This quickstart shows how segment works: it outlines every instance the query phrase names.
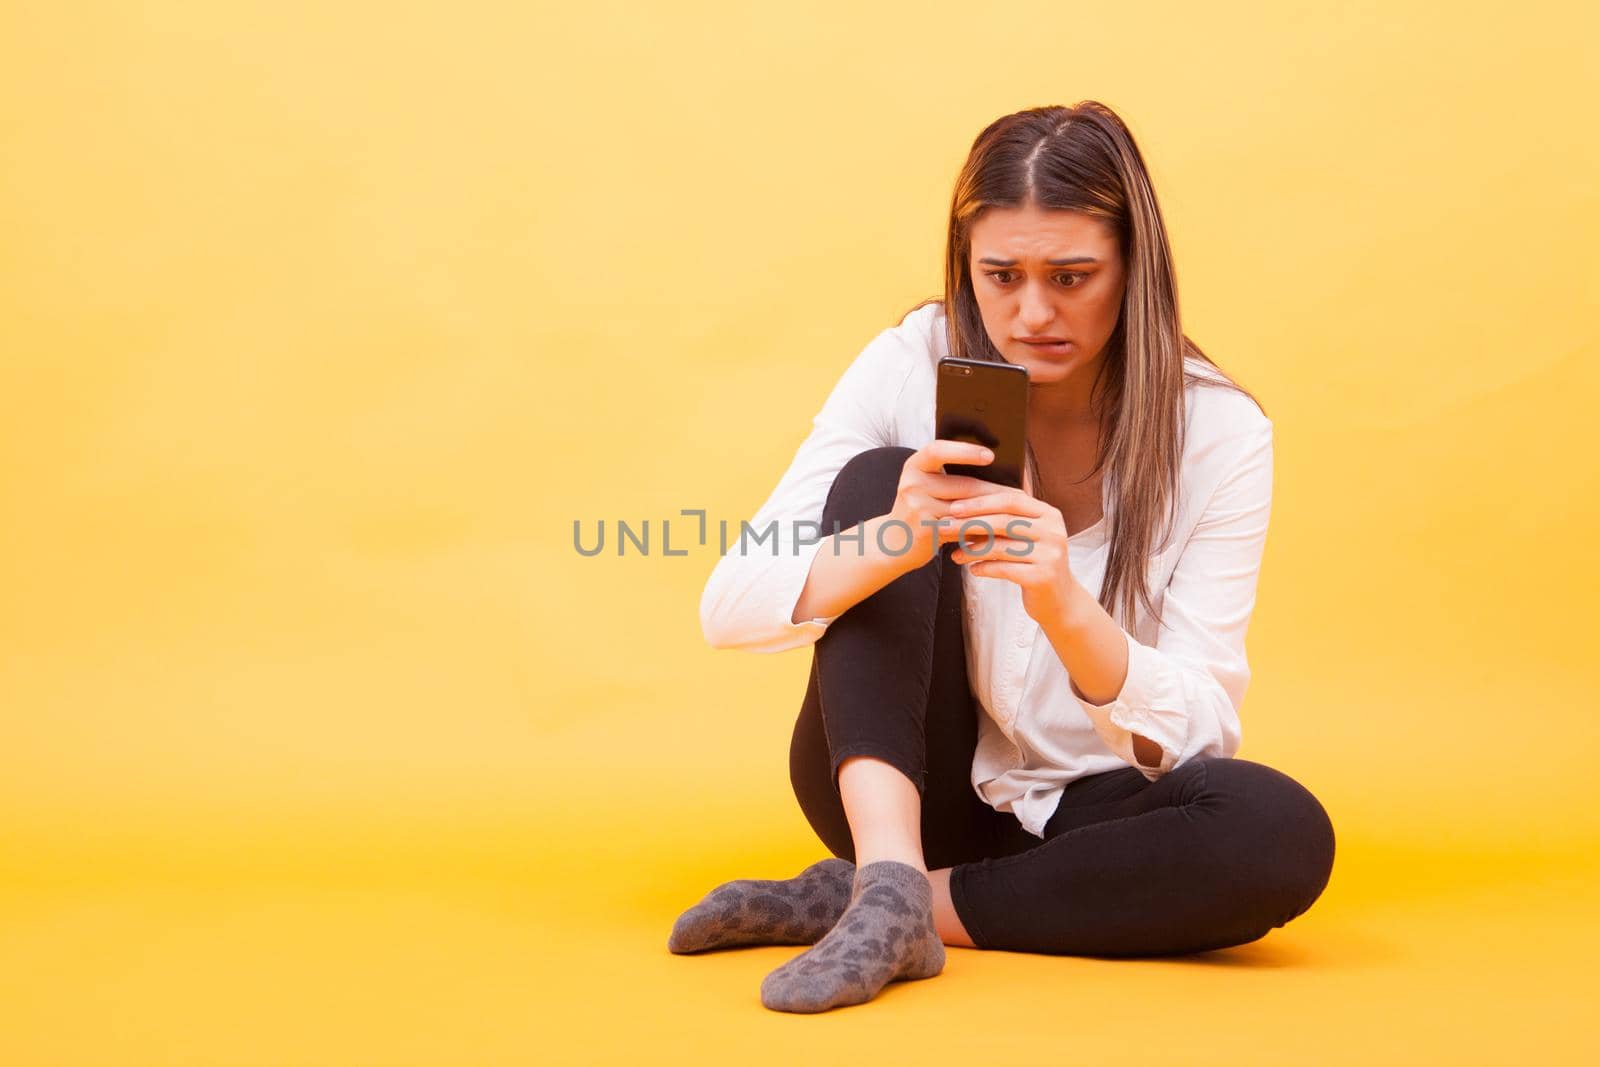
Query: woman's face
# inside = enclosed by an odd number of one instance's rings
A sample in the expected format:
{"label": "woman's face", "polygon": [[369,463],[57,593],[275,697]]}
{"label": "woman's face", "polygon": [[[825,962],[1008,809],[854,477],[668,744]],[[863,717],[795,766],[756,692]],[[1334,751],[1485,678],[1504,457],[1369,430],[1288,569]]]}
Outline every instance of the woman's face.
{"label": "woman's face", "polygon": [[[1018,208],[992,207],[983,212],[972,228],[969,269],[984,325],[995,348],[1009,361],[1027,368],[1031,384],[1041,385],[1073,377],[1086,366],[1095,366],[1119,319],[1125,284],[1124,264],[1115,235],[1102,221],[1084,213],[1027,206]],[[1051,338],[1061,343],[1033,344],[1026,338]]]}

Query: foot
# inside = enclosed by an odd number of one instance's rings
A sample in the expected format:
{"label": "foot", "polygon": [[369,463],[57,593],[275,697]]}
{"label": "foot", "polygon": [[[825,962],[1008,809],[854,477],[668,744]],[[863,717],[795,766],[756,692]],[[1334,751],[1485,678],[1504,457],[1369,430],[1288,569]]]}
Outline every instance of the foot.
{"label": "foot", "polygon": [[814,863],[794,877],[786,880],[741,879],[722,884],[677,919],[667,943],[671,952],[683,954],[748,945],[813,945],[834,926],[850,901],[855,868],[848,860],[829,858]]}
{"label": "foot", "polygon": [[946,950],[935,929],[932,907],[932,889],[925,872],[908,864],[888,860],[869,863],[856,871],[850,902],[836,924],[810,949],[770,973],[761,985],[761,1003],[772,1010],[812,1013],[871,1000],[890,981],[929,978],[942,972]]}

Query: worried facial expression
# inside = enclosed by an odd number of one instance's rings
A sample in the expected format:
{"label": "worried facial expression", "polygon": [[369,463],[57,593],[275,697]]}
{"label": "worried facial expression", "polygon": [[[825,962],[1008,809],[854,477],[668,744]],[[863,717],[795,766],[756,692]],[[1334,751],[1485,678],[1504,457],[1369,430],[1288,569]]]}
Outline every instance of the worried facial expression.
{"label": "worried facial expression", "polygon": [[977,302],[991,343],[1009,361],[1027,369],[1031,383],[1042,384],[1063,380],[1098,360],[1119,319],[1125,285],[1125,264],[1114,232],[1101,220],[1079,212],[1040,208],[1032,206],[987,208],[972,227],[969,266]]}

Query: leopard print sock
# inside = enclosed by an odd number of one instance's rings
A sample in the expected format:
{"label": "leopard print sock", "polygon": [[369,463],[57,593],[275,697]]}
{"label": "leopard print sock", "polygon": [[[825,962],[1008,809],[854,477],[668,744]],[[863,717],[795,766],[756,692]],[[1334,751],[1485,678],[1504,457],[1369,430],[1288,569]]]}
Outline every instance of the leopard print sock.
{"label": "leopard print sock", "polygon": [[849,903],[855,868],[849,861],[831,857],[814,863],[793,878],[782,880],[740,879],[720,885],[677,919],[668,941],[669,951],[682,954],[747,945],[812,945],[832,927]]}
{"label": "leopard print sock", "polygon": [[772,1010],[812,1013],[871,1000],[890,981],[930,978],[942,972],[946,950],[935,928],[932,909],[932,888],[927,875],[917,868],[897,861],[875,861],[857,869],[850,902],[840,919],[813,947],[770,973],[761,985],[761,1003]]}

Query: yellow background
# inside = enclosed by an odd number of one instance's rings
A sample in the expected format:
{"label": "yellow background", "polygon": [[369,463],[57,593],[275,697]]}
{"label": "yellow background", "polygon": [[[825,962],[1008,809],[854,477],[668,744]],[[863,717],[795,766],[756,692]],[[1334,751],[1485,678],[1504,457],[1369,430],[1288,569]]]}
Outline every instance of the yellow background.
{"label": "yellow background", "polygon": [[[1585,4],[899,5],[310,4],[7,3],[0,12],[0,1004],[0,1060],[8,1064],[426,1064],[659,1061],[814,1062],[816,1056],[1218,1062],[1592,1062],[1596,884],[1597,393],[1597,18]],[[976,132],[1004,112],[1086,97],[1118,108],[1142,143],[1172,232],[1189,334],[1261,399],[1276,425],[1276,508],[1253,622],[1243,755],[1297,776],[1329,807],[1339,836],[1334,880],[1313,911],[1251,946],[1190,960],[1116,962],[956,950],[938,981],[893,985],[871,1005],[807,1019],[763,1010],[758,982],[797,947],[674,958],[664,940],[676,914],[728,877],[786,877],[821,854],[788,789],[787,746],[810,655],[742,656],[706,648],[695,610],[715,549],[661,556],[660,521],[690,507],[736,522],[761,503],[847,362],[917,299],[937,294],[950,186]],[[578,557],[572,520],[652,520],[652,555]]]}

